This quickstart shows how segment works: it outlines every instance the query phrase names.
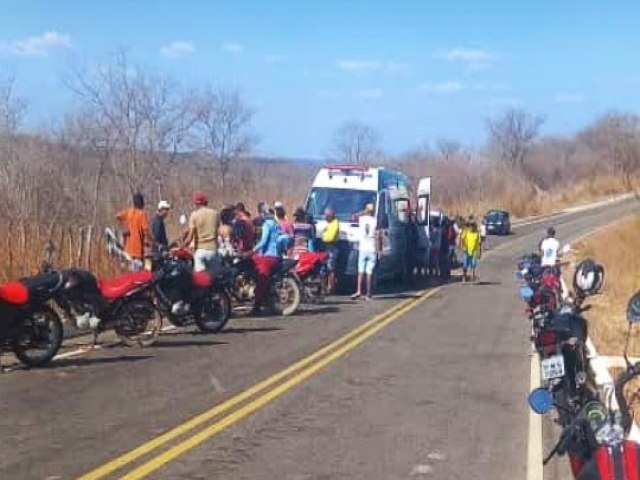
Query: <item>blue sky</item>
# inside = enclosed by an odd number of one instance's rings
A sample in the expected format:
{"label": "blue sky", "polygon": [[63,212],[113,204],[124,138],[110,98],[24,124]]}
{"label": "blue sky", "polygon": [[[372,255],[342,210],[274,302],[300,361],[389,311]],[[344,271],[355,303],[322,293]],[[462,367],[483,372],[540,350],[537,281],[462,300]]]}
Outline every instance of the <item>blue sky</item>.
{"label": "blue sky", "polygon": [[485,140],[484,119],[514,104],[547,116],[545,133],[573,133],[608,109],[640,111],[640,36],[637,25],[640,15],[640,1],[567,0],[397,1],[360,0],[288,1],[132,1],[55,1],[3,0],[0,21],[0,77],[15,76],[19,93],[28,100],[30,125],[59,120],[73,102],[62,80],[75,65],[102,62],[117,49],[126,47],[132,61],[174,78],[187,87],[211,85],[239,88],[256,111],[254,126],[261,139],[258,153],[299,157],[321,157],[329,151],[333,130],[346,120],[360,120],[378,128],[386,151],[397,153],[446,136],[476,146]]}

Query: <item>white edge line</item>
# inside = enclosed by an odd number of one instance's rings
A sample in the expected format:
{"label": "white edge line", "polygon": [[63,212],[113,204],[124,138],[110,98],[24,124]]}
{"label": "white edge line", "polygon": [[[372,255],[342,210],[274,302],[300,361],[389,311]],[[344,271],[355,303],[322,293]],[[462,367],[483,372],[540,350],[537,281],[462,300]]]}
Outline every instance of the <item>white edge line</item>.
{"label": "white edge line", "polygon": [[[529,408],[529,434],[527,452],[527,473],[526,480],[543,480],[543,461],[542,446],[543,442],[542,437],[542,417]],[[540,387],[540,366],[538,354],[532,346],[531,363],[530,390]]]}
{"label": "white edge line", "polygon": [[[118,345],[122,342],[117,341],[115,342],[110,342],[106,344],[79,348],[71,351],[56,355],[52,360],[54,361],[67,358],[70,358],[90,353],[91,351],[96,350],[107,347],[107,348]],[[176,329],[177,327],[173,325],[169,325],[160,329],[164,332],[170,331]]]}

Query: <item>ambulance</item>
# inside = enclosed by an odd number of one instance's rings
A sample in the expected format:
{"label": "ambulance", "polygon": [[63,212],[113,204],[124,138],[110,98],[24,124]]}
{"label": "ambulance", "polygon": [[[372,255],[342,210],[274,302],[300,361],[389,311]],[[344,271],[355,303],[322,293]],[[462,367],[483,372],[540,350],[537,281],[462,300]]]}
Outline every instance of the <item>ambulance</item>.
{"label": "ambulance", "polygon": [[[318,238],[320,238],[327,224],[324,213],[327,208],[333,208],[340,223],[339,252],[336,268],[338,277],[344,285],[355,279],[357,272],[358,217],[367,204],[374,204],[379,234],[379,261],[376,267],[376,277],[404,281],[408,279],[411,268],[412,241],[415,225],[411,217],[411,191],[408,177],[403,173],[382,167],[373,167],[358,165],[329,165],[320,169],[316,175],[307,198],[306,211],[315,224]],[[423,209],[418,222],[428,231],[430,200],[430,179],[421,179],[418,203]]]}

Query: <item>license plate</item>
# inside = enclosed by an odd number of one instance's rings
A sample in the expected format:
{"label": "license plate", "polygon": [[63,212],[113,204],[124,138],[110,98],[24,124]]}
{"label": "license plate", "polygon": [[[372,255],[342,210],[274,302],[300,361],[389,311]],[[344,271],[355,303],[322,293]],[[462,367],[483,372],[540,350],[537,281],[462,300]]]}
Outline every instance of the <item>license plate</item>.
{"label": "license plate", "polygon": [[557,355],[541,360],[542,377],[543,381],[563,377],[565,372],[564,363],[564,359],[562,355]]}

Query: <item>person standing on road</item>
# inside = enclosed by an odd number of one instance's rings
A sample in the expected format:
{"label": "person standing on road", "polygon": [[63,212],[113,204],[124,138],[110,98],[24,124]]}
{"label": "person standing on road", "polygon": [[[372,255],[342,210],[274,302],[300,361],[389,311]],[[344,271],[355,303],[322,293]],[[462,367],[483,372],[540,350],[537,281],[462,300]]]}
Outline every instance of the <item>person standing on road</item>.
{"label": "person standing on road", "polygon": [[255,301],[252,313],[259,316],[262,312],[262,308],[266,306],[267,297],[269,292],[270,285],[269,285],[271,273],[278,261],[278,237],[280,234],[280,230],[276,221],[274,211],[265,205],[265,209],[267,212],[262,224],[260,240],[253,249],[253,260],[256,270],[257,278],[255,296]]}
{"label": "person standing on road", "polygon": [[482,246],[477,224],[475,222],[471,222],[469,226],[463,234],[462,240],[461,240],[464,258],[463,259],[463,274],[462,281],[465,282],[468,280],[468,274],[470,271],[471,277],[471,281],[476,282],[476,271],[478,260],[480,259],[481,255]]}
{"label": "person standing on road", "polygon": [[240,202],[236,203],[235,211],[234,234],[236,239],[238,251],[244,253],[252,250],[256,241],[255,227],[249,214],[246,210],[244,204]]}
{"label": "person standing on road", "polygon": [[144,209],[144,196],[140,193],[135,193],[132,198],[132,202],[133,206],[117,214],[116,218],[123,228],[124,245],[125,251],[132,259],[131,268],[134,271],[142,269],[145,252],[145,246],[149,247],[153,245],[153,238],[151,234],[147,215]]}
{"label": "person standing on road", "polygon": [[362,295],[362,281],[365,280],[366,286],[365,298],[368,302],[372,299],[372,293],[373,273],[377,260],[377,223],[374,214],[374,204],[367,204],[365,208],[364,214],[360,215],[358,221],[358,266],[357,291],[350,297],[355,300]]}
{"label": "person standing on road", "polygon": [[444,281],[448,280],[450,273],[449,242],[449,219],[444,215],[441,220],[441,225],[440,232],[441,236],[439,258],[440,263],[439,267],[440,273],[440,278]]}
{"label": "person standing on road", "polygon": [[327,208],[325,211],[325,219],[327,223],[326,227],[322,233],[322,241],[328,254],[327,268],[329,272],[328,277],[328,293],[331,294],[335,293],[337,278],[336,272],[338,252],[339,228],[339,221],[335,214],[335,211],[331,208]]}
{"label": "person standing on road", "polygon": [[183,244],[192,246],[194,253],[194,271],[197,272],[206,270],[207,264],[214,260],[217,254],[218,248],[218,233],[220,222],[218,213],[215,209],[208,207],[208,197],[202,192],[198,191],[194,193],[193,202],[196,208],[192,213],[189,220],[189,229]]}
{"label": "person standing on road", "polygon": [[487,235],[487,229],[486,222],[484,219],[481,221],[480,228],[480,232],[481,242],[484,247],[486,239]]}
{"label": "person standing on road", "polygon": [[554,227],[549,227],[547,231],[547,236],[540,244],[541,258],[542,256],[541,265],[544,267],[555,267],[559,256],[560,248],[560,242],[555,237],[556,233]]}
{"label": "person standing on road", "polygon": [[151,230],[154,240],[154,245],[157,251],[166,250],[168,249],[168,239],[166,231],[165,220],[171,208],[170,202],[163,200],[158,203],[158,208],[151,224]]}
{"label": "person standing on road", "polygon": [[308,217],[304,209],[300,206],[294,214],[293,233],[293,246],[290,253],[290,257],[297,259],[300,254],[312,250],[312,242],[315,236],[315,227],[308,221]]}

